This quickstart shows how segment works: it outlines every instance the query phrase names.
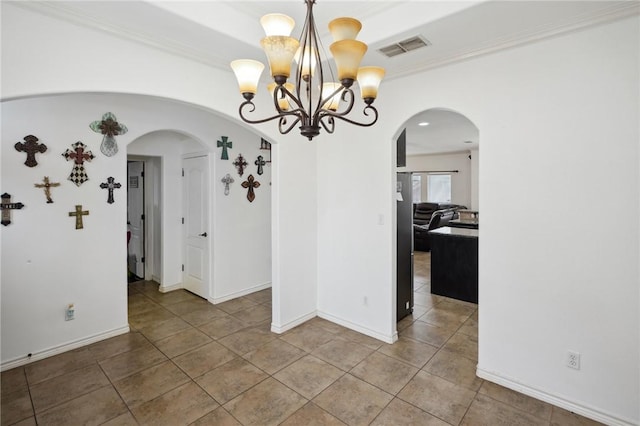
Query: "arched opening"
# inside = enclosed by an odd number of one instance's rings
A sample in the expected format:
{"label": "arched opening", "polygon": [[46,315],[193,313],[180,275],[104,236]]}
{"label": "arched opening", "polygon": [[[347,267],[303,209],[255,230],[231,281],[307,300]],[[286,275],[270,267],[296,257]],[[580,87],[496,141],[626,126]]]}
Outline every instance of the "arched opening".
{"label": "arched opening", "polygon": [[[438,333],[449,338],[454,334],[442,330],[455,330],[463,324],[477,337],[477,241],[479,209],[478,178],[479,130],[464,114],[444,108],[432,108],[416,114],[404,123],[404,141],[399,141],[398,152],[407,154],[398,157],[397,174],[399,195],[397,205],[397,241],[396,245],[397,289],[396,311],[398,332],[413,335],[422,334],[426,343],[436,343]],[[443,253],[459,250],[471,250],[459,266],[450,264],[455,258]],[[452,290],[450,282],[452,280],[464,281],[464,291]],[[464,244],[459,247],[458,234],[465,234]],[[454,273],[460,269],[469,272],[468,276]],[[432,249],[436,244],[438,248],[435,256]],[[470,248],[465,244],[472,240]]]}
{"label": "arched opening", "polygon": [[[162,191],[161,202],[176,209],[162,209],[160,251],[162,271],[158,277],[167,291],[181,280],[182,252],[167,258],[170,241],[181,241],[182,198],[180,188],[182,162],[190,155],[209,155],[211,170],[209,184],[211,228],[206,230],[211,247],[211,269],[207,300],[215,304],[271,287],[271,167],[265,166],[259,178],[254,163],[259,153],[261,137],[245,127],[207,109],[159,97],[118,93],[73,93],[3,100],[3,135],[15,143],[31,133],[49,148],[39,157],[37,168],[28,168],[14,156],[20,154],[9,144],[3,151],[3,180],[9,192],[27,207],[14,216],[15,226],[3,230],[4,242],[17,249],[3,252],[3,326],[12,331],[3,334],[3,365],[19,365],[127,332],[130,324],[139,331],[142,323],[133,324],[127,313],[127,253],[126,248],[127,196],[127,152],[154,163],[160,175],[158,189]],[[110,157],[100,151],[102,136],[88,126],[108,112],[112,112],[128,129],[128,133],[116,136],[119,151]],[[84,164],[89,179],[77,186],[67,178],[73,165],[60,155],[78,141],[82,141],[95,156]],[[262,184],[255,192],[255,201],[249,202],[241,183],[252,173]],[[53,203],[47,203],[42,191],[33,187],[45,177],[61,185],[51,189]],[[228,160],[222,160],[216,143],[224,135],[235,143]],[[54,321],[60,309],[75,305],[75,322]],[[99,186],[110,178],[122,185],[113,191],[114,203],[107,202],[107,192]],[[250,165],[241,178],[232,163],[241,152]],[[69,215],[77,206],[84,212],[82,229],[74,228],[74,218]],[[221,180],[227,173],[234,174],[235,180],[226,196]],[[252,268],[238,268],[244,256],[252,258]],[[173,195],[166,193],[169,185],[175,190]],[[47,324],[47,334],[42,334],[42,324]],[[23,264],[34,264],[26,271]]]}
{"label": "arched opening", "polygon": [[[186,158],[208,157],[210,150],[208,146],[196,138],[182,131],[168,130],[157,130],[138,137],[127,145],[127,223],[131,237],[128,244],[128,263],[129,277],[158,282],[160,291],[166,292],[177,286],[181,287],[185,278],[180,273],[186,252],[183,240],[183,229],[170,225],[183,218],[182,173],[183,163]],[[209,239],[201,242],[207,244],[202,252],[206,254],[202,259],[202,281],[210,283],[210,250]],[[197,294],[207,299],[210,294],[209,284]],[[212,235],[208,218],[204,229],[199,231]],[[208,190],[202,195],[209,205]],[[207,175],[211,174],[207,166]]]}

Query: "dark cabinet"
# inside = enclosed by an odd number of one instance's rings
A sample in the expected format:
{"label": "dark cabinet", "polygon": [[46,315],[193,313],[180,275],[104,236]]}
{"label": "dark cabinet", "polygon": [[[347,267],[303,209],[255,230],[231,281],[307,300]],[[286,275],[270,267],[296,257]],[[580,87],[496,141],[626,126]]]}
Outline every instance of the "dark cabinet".
{"label": "dark cabinet", "polygon": [[413,307],[413,214],[412,191],[412,173],[397,173],[397,190],[399,194],[397,202],[397,321],[412,313]]}
{"label": "dark cabinet", "polygon": [[461,228],[442,227],[428,232],[431,243],[431,293],[478,304],[478,230]]}

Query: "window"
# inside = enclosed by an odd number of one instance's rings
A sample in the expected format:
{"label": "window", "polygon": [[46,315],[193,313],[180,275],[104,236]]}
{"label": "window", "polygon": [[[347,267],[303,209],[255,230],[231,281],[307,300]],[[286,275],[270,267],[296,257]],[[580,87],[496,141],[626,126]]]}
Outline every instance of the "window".
{"label": "window", "polygon": [[421,202],[422,180],[422,176],[414,174],[412,176],[412,199],[413,203],[417,203]]}
{"label": "window", "polygon": [[451,203],[451,175],[445,174],[440,175],[428,175],[427,180],[427,197],[429,202],[440,203]]}

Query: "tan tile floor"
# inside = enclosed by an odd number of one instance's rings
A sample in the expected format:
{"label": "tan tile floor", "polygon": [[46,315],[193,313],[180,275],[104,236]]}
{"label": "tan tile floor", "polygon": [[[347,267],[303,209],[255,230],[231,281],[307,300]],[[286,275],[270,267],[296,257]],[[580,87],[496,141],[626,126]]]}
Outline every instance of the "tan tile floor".
{"label": "tan tile floor", "polygon": [[399,322],[399,342],[389,345],[318,318],[314,319],[282,335],[270,333],[271,291],[266,290],[214,306],[184,290],[161,294],[152,281],[129,284],[130,333],[1,373],[1,425],[136,425],[369,425],[592,425],[597,423],[475,377],[477,350],[477,305],[432,295],[429,286],[429,253],[415,252],[415,313]]}

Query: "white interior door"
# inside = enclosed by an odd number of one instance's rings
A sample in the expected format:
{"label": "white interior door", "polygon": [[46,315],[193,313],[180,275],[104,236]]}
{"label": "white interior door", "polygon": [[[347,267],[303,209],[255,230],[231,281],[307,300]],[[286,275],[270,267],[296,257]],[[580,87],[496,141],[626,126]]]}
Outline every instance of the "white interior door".
{"label": "white interior door", "polygon": [[211,237],[209,226],[209,160],[207,156],[183,159],[184,180],[183,193],[184,224],[183,228],[184,248],[183,252],[184,262],[183,282],[184,288],[204,298],[209,298],[208,282],[209,276],[209,241]]}
{"label": "white interior door", "polygon": [[128,245],[128,267],[130,272],[141,278],[145,278],[144,269],[144,174],[144,162],[140,161],[128,162],[128,176],[127,180],[128,184],[127,196],[128,200],[127,211],[127,219],[131,235]]}

